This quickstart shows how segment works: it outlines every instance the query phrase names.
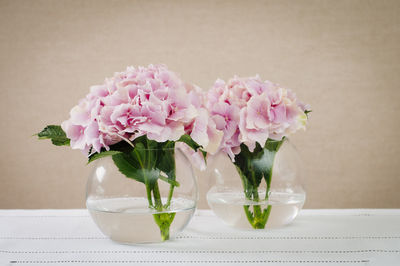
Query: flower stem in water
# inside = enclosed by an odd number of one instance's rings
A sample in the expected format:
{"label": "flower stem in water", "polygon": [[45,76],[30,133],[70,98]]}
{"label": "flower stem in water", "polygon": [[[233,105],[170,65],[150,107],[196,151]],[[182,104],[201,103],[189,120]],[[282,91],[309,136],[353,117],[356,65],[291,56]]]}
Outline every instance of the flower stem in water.
{"label": "flower stem in water", "polygon": [[[174,219],[176,213],[172,212],[173,213],[163,213],[153,214],[154,219],[156,223],[160,229],[161,237],[162,241],[168,240],[170,236],[169,234],[170,230],[170,226],[172,223]],[[161,212],[166,210],[168,207],[163,206],[159,190],[158,184],[156,181],[153,187],[153,193],[154,201],[155,205],[153,206],[156,210]],[[169,193],[167,201],[168,203],[170,202],[172,197],[172,193]],[[149,204],[152,200],[150,197],[149,202]],[[171,186],[175,186],[173,185],[171,184]]]}
{"label": "flower stem in water", "polygon": [[279,141],[268,139],[263,148],[257,143],[253,151],[250,151],[246,145],[241,144],[241,149],[239,153],[235,155],[235,159],[234,163],[241,178],[242,183],[246,200],[254,202],[254,204],[243,206],[247,218],[252,227],[256,229],[264,229],[267,222],[272,208],[271,204],[267,206],[267,208],[262,209],[258,189],[262,181],[265,180],[266,184],[266,190],[265,201],[268,205],[272,176],[273,168],[275,156],[283,142],[286,138],[283,138]]}

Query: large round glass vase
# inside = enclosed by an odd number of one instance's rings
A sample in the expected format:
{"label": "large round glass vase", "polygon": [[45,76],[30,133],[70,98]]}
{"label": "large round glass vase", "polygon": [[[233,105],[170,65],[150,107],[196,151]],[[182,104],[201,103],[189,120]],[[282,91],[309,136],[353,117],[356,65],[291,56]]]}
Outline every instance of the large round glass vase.
{"label": "large round glass vase", "polygon": [[240,156],[236,155],[234,163],[226,153],[221,152],[209,158],[207,171],[211,177],[213,185],[207,194],[207,200],[210,207],[219,218],[229,225],[237,228],[250,229],[260,229],[281,227],[292,222],[298,214],[305,202],[306,194],[303,188],[300,176],[301,161],[294,146],[287,140],[279,142],[270,141],[263,147],[259,146],[251,153],[242,143]]}
{"label": "large round glass vase", "polygon": [[141,243],[152,243],[159,242],[174,238],[176,234],[183,230],[190,220],[195,210],[198,197],[198,190],[196,180],[190,163],[187,158],[179,149],[154,150],[139,150],[143,155],[142,160],[135,160],[135,155],[128,159],[126,169],[122,167],[120,162],[116,166],[115,156],[98,159],[88,180],[86,204],[92,218],[102,232],[114,241],[130,244]]}

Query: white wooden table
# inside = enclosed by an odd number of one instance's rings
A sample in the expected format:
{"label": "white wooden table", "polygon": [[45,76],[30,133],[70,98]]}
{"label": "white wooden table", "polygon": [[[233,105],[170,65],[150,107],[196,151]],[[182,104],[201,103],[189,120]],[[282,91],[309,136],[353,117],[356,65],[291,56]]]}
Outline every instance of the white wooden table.
{"label": "white wooden table", "polygon": [[400,265],[400,210],[375,210],[367,209],[359,210],[303,210],[293,224],[284,228],[267,231],[243,231],[230,228],[226,226],[208,210],[199,210],[188,227],[175,240],[160,244],[153,244],[129,246],[115,243],[103,236],[92,221],[86,210],[0,210],[0,265],[209,265],[363,265],[375,265],[379,266]]}

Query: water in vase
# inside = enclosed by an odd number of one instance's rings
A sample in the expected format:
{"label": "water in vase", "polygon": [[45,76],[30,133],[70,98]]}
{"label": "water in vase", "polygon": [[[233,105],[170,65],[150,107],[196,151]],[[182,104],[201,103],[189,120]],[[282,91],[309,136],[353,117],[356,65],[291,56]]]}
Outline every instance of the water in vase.
{"label": "water in vase", "polygon": [[[252,228],[247,218],[244,210],[244,206],[250,206],[250,210],[253,205],[259,205],[263,211],[271,204],[271,210],[265,228],[274,228],[283,226],[293,221],[304,204],[305,198],[305,194],[297,194],[281,192],[271,192],[268,201],[255,202],[246,199],[243,191],[227,191],[219,192],[213,189],[208,192],[207,197],[208,203],[216,215],[229,225],[237,228],[250,229]],[[264,194],[260,193],[261,198],[265,197],[265,191]]]}
{"label": "water in vase", "polygon": [[[87,207],[93,219],[103,233],[115,241],[123,243],[149,243],[162,241],[161,237],[160,230],[155,221],[153,215],[161,213],[148,207],[147,199],[143,198],[131,198],[91,199],[87,199]],[[195,210],[195,201],[179,198],[173,198],[170,205],[169,210],[162,213],[175,213],[174,219],[170,226],[169,233],[171,238],[183,229],[187,224]],[[162,202],[166,202],[165,198]]]}

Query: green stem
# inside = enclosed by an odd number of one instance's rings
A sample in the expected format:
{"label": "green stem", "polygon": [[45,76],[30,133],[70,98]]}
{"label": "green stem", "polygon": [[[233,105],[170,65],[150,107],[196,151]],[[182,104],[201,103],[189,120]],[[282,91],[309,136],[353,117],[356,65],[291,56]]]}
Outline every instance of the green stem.
{"label": "green stem", "polygon": [[261,210],[261,206],[259,205],[253,205],[254,217],[254,218],[252,226],[255,229],[264,229],[266,224],[267,220],[265,216],[263,211]]}
{"label": "green stem", "polygon": [[151,194],[151,188],[149,183],[149,179],[147,177],[145,168],[140,156],[140,155],[136,149],[133,149],[133,151],[135,154],[141,168],[143,175],[146,188],[147,200],[148,198],[149,205],[150,207],[154,207]]}
{"label": "green stem", "polygon": [[[144,184],[146,188],[146,192],[149,208],[155,212],[153,216],[156,223],[160,229],[162,241],[169,239],[170,235],[170,226],[175,217],[175,213],[171,213],[170,207],[175,185],[179,188],[179,183],[175,181],[175,160],[173,150],[175,142],[171,141],[160,143],[153,140],[149,140],[146,136],[142,136],[135,139],[134,143],[130,143],[133,149],[124,150],[122,154],[113,154],[113,160],[120,172],[124,174],[127,178],[131,178]],[[167,201],[165,205],[163,205],[160,189],[158,183],[158,179],[170,184]],[[163,150],[163,148],[172,149],[172,153],[167,150]]]}
{"label": "green stem", "polygon": [[171,184],[170,183],[170,187],[168,195],[167,202],[164,207],[167,208],[171,207],[170,206],[170,205],[172,198],[175,185]]}
{"label": "green stem", "polygon": [[172,213],[164,213],[154,214],[153,216],[156,223],[159,227],[160,229],[161,237],[162,241],[168,240],[170,236],[169,234],[170,230],[170,226],[174,218],[176,213],[174,212]]}
{"label": "green stem", "polygon": [[[272,179],[270,175],[268,179],[267,177],[267,185],[265,199],[266,202],[269,203],[269,197],[270,189],[271,179]],[[272,207],[272,205],[268,204],[267,209],[264,209],[263,214],[263,215],[265,218],[265,219],[267,223]],[[272,174],[272,171],[271,172]]]}
{"label": "green stem", "polygon": [[249,205],[245,205],[243,206],[247,219],[251,225],[253,225],[253,221],[254,219],[253,214],[249,208]]}
{"label": "green stem", "polygon": [[[253,228],[258,229],[264,229],[267,222],[266,212],[265,209],[263,211],[260,205],[256,204],[251,206],[253,207],[253,218],[251,224]],[[253,188],[253,201],[259,202],[259,196],[257,188]]]}
{"label": "green stem", "polygon": [[[165,208],[169,208],[173,194],[175,186],[175,185],[171,183],[170,185],[169,194],[168,192],[167,204],[166,202]],[[171,176],[174,181],[176,180],[175,171],[175,170],[173,171],[173,175]],[[173,168],[175,169],[176,165],[175,167],[175,160],[173,160],[174,167]],[[173,153],[174,155],[174,150]]]}
{"label": "green stem", "polygon": [[[273,162],[270,170],[266,177],[265,176],[266,182],[266,191],[265,200],[266,202],[269,203],[269,198],[270,191],[272,178],[273,166],[274,165]],[[267,223],[272,207],[272,205],[267,204],[269,205],[267,207],[267,209],[264,209],[263,214],[265,218],[265,219]],[[275,154],[274,154],[273,159],[274,161],[275,155]]]}
{"label": "green stem", "polygon": [[264,209],[263,214],[265,218],[265,219],[267,223],[272,207],[272,205],[268,205],[267,209]]}
{"label": "green stem", "polygon": [[[244,209],[247,219],[253,228],[257,229],[261,229],[265,228],[265,227],[269,214],[266,210],[262,210],[260,205],[255,204],[253,205],[243,205]],[[239,174],[241,178],[245,193],[246,199],[258,202],[260,201],[259,197],[258,188],[252,185],[252,183],[255,183],[255,175],[254,171],[250,170],[251,174],[251,180],[254,182],[248,182],[248,180],[243,174],[241,170],[237,167]],[[253,211],[251,211],[250,206],[252,207]]]}
{"label": "green stem", "polygon": [[146,190],[147,197],[149,204],[150,207],[154,207],[152,199],[151,190],[149,185],[148,182],[145,182]]}
{"label": "green stem", "polygon": [[162,211],[163,209],[162,201],[161,196],[159,190],[158,183],[156,180],[153,186],[153,190],[154,204],[155,202],[154,206],[157,211]]}
{"label": "green stem", "polygon": [[162,201],[157,179],[156,181],[150,181],[146,174],[146,169],[151,169],[150,164],[150,158],[149,154],[146,154],[146,161],[144,162],[140,160],[140,156],[136,152],[140,166],[142,167],[143,174],[145,182],[147,198],[149,203],[149,208],[154,208],[158,212],[162,212],[160,213],[153,214],[153,218],[160,229],[161,237],[162,241],[168,240],[170,236],[170,226],[175,216],[175,213],[161,213],[167,209],[170,204],[173,192],[174,185],[171,184],[170,190],[168,195],[167,204],[164,208]]}
{"label": "green stem", "polygon": [[[243,205],[244,209],[247,219],[254,229],[255,228],[263,228],[262,225],[262,220],[260,223],[260,216],[262,216],[262,211],[259,205]],[[259,197],[258,193],[257,188],[255,188],[248,182],[246,177],[245,177],[239,171],[242,182],[242,183],[244,187],[246,199],[255,201],[259,201]],[[252,206],[253,210],[254,211],[251,211],[250,206]]]}
{"label": "green stem", "polygon": [[[168,240],[170,236],[169,234],[170,230],[170,226],[172,223],[175,216],[175,213],[171,213],[165,212],[166,213],[161,213],[153,214],[154,219],[156,223],[159,227],[160,229],[161,237],[162,241]],[[161,212],[165,210],[162,203],[161,196],[159,190],[158,182],[156,181],[153,187],[153,193],[155,205],[156,210]],[[172,197],[172,193],[171,192],[168,196],[169,203],[170,201],[170,197]]]}

